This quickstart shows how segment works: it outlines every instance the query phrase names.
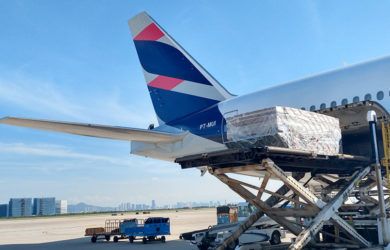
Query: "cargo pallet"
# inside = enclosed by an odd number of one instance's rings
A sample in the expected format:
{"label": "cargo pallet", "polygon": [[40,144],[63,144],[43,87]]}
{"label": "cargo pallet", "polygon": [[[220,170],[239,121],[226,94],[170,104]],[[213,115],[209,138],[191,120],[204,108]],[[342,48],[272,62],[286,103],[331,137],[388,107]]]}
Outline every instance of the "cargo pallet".
{"label": "cargo pallet", "polygon": [[[372,158],[367,157],[341,154],[332,156],[320,155],[310,152],[274,147],[253,148],[245,151],[231,150],[184,157],[176,160],[182,168],[203,167],[203,173],[207,171],[259,210],[241,224],[236,231],[221,244],[217,249],[225,249],[256,221],[265,214],[296,236],[295,241],[290,244],[284,245],[285,249],[300,249],[307,248],[326,249],[337,248],[360,249],[390,249],[390,237],[388,216],[390,204],[389,186],[390,126],[385,117],[381,116],[384,157],[381,164],[378,151],[377,131],[376,116],[372,112],[369,125],[372,142]],[[357,115],[362,116],[360,107],[381,109],[370,102],[361,103],[334,109],[338,112],[353,113],[355,108]],[[252,176],[261,181],[256,185],[233,178],[231,174],[238,174],[248,176]],[[276,191],[267,189],[267,183],[272,178],[280,181],[284,184]],[[261,198],[264,194],[271,195],[264,202]],[[346,202],[348,198],[357,199],[355,203]]]}
{"label": "cargo pallet", "polygon": [[105,227],[91,228],[87,228],[85,232],[85,236],[91,236],[91,242],[95,244],[97,240],[103,240],[110,241],[111,237],[115,237],[113,239],[114,242],[118,242],[120,238],[121,239],[128,239],[128,237],[120,232],[120,224],[125,220],[114,219],[110,220],[106,220],[105,223]]}

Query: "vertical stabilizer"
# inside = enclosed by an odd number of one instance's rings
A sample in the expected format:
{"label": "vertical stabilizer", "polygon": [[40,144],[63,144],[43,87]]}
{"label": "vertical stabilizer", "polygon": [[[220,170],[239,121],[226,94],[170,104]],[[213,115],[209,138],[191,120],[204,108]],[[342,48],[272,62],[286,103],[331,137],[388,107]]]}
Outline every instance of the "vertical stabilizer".
{"label": "vertical stabilizer", "polygon": [[128,21],[135,45],[154,107],[160,123],[168,123],[201,110],[233,96],[228,92],[199,64],[173,39],[144,11]]}

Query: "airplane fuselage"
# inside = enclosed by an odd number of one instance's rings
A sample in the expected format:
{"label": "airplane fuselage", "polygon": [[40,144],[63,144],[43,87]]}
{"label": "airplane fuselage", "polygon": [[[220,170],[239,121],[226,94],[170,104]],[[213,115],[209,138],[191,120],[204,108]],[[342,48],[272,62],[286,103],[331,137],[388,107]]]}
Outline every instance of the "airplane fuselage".
{"label": "airplane fuselage", "polygon": [[[171,161],[176,158],[188,155],[221,150],[226,149],[226,131],[224,127],[227,116],[238,115],[275,106],[284,106],[313,111],[339,106],[366,100],[372,100],[382,105],[386,110],[390,111],[390,56],[349,66],[289,82],[222,101],[212,106],[156,128],[160,131],[189,131],[188,139],[179,143],[159,144],[132,142],[132,153]],[[191,147],[185,143],[192,143]]]}

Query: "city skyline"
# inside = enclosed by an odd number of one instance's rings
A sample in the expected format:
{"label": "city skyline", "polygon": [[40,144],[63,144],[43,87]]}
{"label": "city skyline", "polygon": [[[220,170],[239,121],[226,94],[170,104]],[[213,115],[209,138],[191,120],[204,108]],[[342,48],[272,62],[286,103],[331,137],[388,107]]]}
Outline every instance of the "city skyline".
{"label": "city skyline", "polygon": [[[103,207],[81,202],[77,204],[68,204],[66,200],[58,200],[54,197],[46,197],[36,198],[26,197],[20,198],[10,198],[8,203],[2,204],[0,202],[0,217],[43,216],[50,216],[70,213],[82,213],[105,212],[116,211],[120,212],[131,211],[154,210],[165,209],[180,209],[185,208],[208,207],[216,207],[228,204],[218,201],[196,202],[192,201],[178,201],[172,204],[156,204],[155,200],[153,200],[148,204],[140,204],[128,202],[121,203],[115,207]],[[236,204],[240,202],[229,203],[232,204]]]}
{"label": "city skyline", "polygon": [[[156,209],[173,208],[177,208],[203,206],[208,206],[212,207],[227,204],[234,204],[240,201],[230,202],[218,200],[210,201],[189,201],[191,200],[183,201],[178,201],[171,203],[165,203],[159,204],[154,201],[156,200],[151,200],[151,202],[146,204],[140,203],[136,203],[129,201],[119,203],[116,207],[119,209],[124,208],[123,210],[130,210],[130,205],[132,210],[139,210],[135,207],[142,207],[138,209]],[[66,202],[67,206],[71,205],[76,205],[82,203],[87,204],[83,201],[76,203],[68,203],[68,200],[59,200],[54,197],[43,197],[39,198],[33,197],[18,197],[14,198],[9,198],[7,202],[0,202],[0,205],[9,203],[12,199],[27,199],[31,200],[32,207],[32,211],[35,211],[38,209],[34,207],[36,202],[43,199],[53,199],[57,205],[62,203],[60,202]],[[98,206],[97,204],[89,204],[87,205]],[[31,213],[37,213],[33,212]]]}

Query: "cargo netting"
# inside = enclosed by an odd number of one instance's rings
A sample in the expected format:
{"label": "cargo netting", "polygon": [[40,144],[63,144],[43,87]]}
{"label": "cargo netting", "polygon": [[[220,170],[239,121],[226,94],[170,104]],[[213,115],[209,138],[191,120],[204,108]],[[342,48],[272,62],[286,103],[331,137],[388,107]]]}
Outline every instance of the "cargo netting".
{"label": "cargo netting", "polygon": [[226,120],[226,138],[225,142],[228,146],[245,148],[271,146],[275,146],[314,152],[318,154],[331,155],[341,153],[341,131],[338,119],[328,116],[312,112],[286,107],[277,106],[269,108],[245,113],[235,113],[225,118]]}

